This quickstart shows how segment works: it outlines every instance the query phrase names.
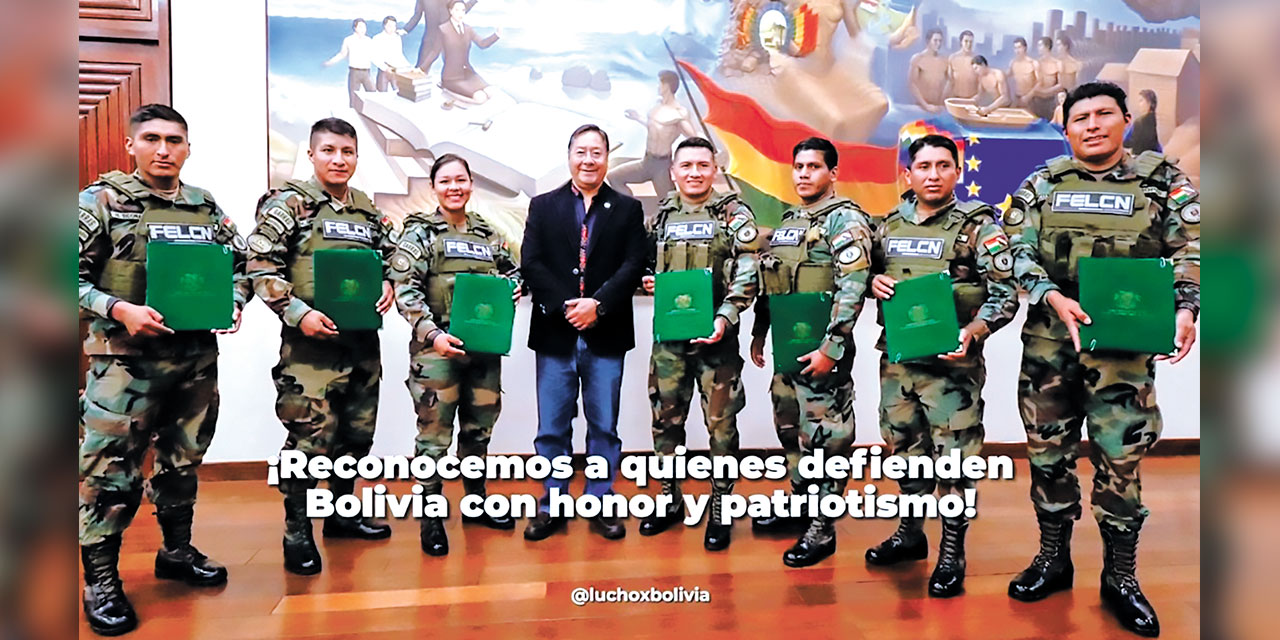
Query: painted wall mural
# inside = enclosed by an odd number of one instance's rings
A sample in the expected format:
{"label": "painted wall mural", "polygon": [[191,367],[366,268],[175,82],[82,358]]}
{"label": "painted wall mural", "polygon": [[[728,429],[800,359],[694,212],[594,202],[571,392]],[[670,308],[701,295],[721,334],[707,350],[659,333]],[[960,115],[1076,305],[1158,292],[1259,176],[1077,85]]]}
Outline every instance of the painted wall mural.
{"label": "painted wall mural", "polygon": [[766,226],[795,198],[790,185],[790,148],[802,138],[817,134],[835,140],[841,153],[839,189],[874,213],[885,213],[898,201],[902,141],[927,132],[945,132],[961,141],[964,155],[961,196],[1003,205],[1020,180],[1042,161],[1065,150],[1059,105],[1067,90],[1087,80],[1106,79],[1126,87],[1135,119],[1128,145],[1137,151],[1161,148],[1199,181],[1200,23],[1198,2],[1141,0],[562,0],[268,0],[270,163],[273,186],[293,177],[310,177],[305,140],[311,122],[330,115],[350,120],[360,133],[360,160],[354,183],[394,218],[435,205],[426,174],[434,156],[451,151],[469,158],[478,182],[473,208],[518,243],[528,198],[568,180],[565,151],[568,134],[578,125],[593,121],[608,130],[613,145],[609,183],[640,198],[650,212],[672,186],[668,174],[672,146],[684,136],[711,136],[725,172],[720,188],[743,192]]}

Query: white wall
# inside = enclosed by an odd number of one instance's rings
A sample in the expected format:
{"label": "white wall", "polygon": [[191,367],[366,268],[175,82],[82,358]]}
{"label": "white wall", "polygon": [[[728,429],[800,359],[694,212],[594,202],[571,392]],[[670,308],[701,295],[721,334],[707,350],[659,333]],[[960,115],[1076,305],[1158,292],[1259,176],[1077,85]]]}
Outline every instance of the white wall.
{"label": "white wall", "polygon": [[[266,28],[264,0],[223,0],[219,2],[177,2],[172,5],[173,104],[189,120],[193,151],[183,179],[208,189],[246,235],[252,227],[254,205],[267,186]],[[240,333],[221,338],[220,382],[222,399],[218,431],[206,461],[262,460],[277,452],[286,435],[273,413],[274,393],[269,371],[278,358],[279,322],[259,300],[248,307]],[[526,299],[518,308],[514,354],[503,362],[504,411],[495,431],[490,450],[497,453],[531,453],[536,420],[532,354],[526,347],[530,305]],[[374,453],[386,455],[411,453],[415,418],[404,380],[407,373],[408,325],[393,313],[382,332],[384,379]],[[1025,440],[1015,406],[1020,317],[1014,324],[992,337],[987,349],[988,369],[986,429],[988,441],[1017,442]],[[637,299],[637,341],[641,346],[627,357],[619,428],[625,450],[642,451],[651,447],[647,376],[652,308],[649,299]],[[1164,437],[1199,438],[1199,347],[1178,367],[1159,365],[1158,392],[1165,419]],[[857,442],[881,442],[877,428],[878,354],[873,348],[878,333],[870,307],[855,329],[859,354],[855,369]],[[743,448],[776,447],[769,404],[767,371],[747,365],[744,377],[749,402],[739,421]],[[696,402],[690,418],[689,448],[707,448],[707,437]],[[578,426],[575,446],[582,452],[584,428]],[[743,337],[743,353],[749,338]]]}

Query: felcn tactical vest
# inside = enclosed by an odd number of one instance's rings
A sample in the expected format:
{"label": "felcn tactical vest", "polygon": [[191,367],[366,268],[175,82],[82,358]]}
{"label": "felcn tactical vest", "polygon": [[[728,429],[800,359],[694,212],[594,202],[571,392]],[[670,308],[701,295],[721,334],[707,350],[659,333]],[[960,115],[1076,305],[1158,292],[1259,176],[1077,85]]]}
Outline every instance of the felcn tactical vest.
{"label": "felcn tactical vest", "polygon": [[1150,203],[1143,186],[1167,190],[1168,185],[1149,185],[1156,171],[1167,161],[1163,155],[1153,152],[1145,152],[1135,160],[1134,179],[1123,181],[1086,179],[1068,156],[1059,156],[1048,161],[1049,180],[1053,186],[1042,209],[1039,248],[1044,266],[1051,279],[1059,283],[1076,283],[1078,262],[1081,257],[1120,257],[1149,258],[1160,257],[1162,243]]}
{"label": "felcn tactical vest", "polygon": [[432,230],[432,242],[426,249],[430,254],[431,272],[426,275],[425,290],[428,306],[440,327],[448,326],[456,275],[462,273],[500,275],[494,255],[493,238],[496,232],[474,215],[467,216],[466,231],[460,231],[437,214],[420,222]]}
{"label": "felcn tactical vest", "polygon": [[[118,171],[113,171],[101,176],[95,184],[111,186],[126,199],[143,207],[141,214],[130,214],[126,212],[111,212],[111,217],[116,220],[128,215],[137,215],[131,246],[119,255],[114,255],[105,262],[98,288],[109,294],[134,304],[144,304],[146,288],[146,247],[150,241],[201,244],[214,244],[217,233],[216,207],[212,200],[202,195],[199,203],[179,204],[155,195],[138,177]],[[106,220],[104,228],[109,230],[113,220]]]}
{"label": "felcn tactical vest", "polygon": [[770,241],[769,257],[763,260],[761,266],[762,286],[766,295],[783,295],[795,293],[832,292],[835,280],[835,265],[830,255],[823,255],[814,250],[828,243],[823,231],[828,214],[840,208],[857,206],[850,199],[837,197],[808,216],[798,216],[787,219],[774,231]]}
{"label": "felcn tactical vest", "polygon": [[[956,202],[940,223],[917,225],[911,223],[896,209],[884,221],[883,248],[886,275],[897,280],[902,280],[940,273],[951,273],[951,264],[957,257],[956,244],[965,221],[984,213],[995,217],[995,210],[983,203],[974,201]],[[968,281],[953,281],[953,288],[958,314],[962,324],[970,321],[985,301],[987,292],[985,279],[978,277],[976,265],[969,271],[975,278]]]}
{"label": "felcn tactical vest", "polygon": [[351,205],[337,209],[319,186],[311,182],[290,180],[285,183],[285,190],[294,191],[303,199],[305,207],[312,208],[323,202],[313,217],[297,221],[303,240],[298,246],[293,260],[288,268],[288,277],[293,286],[293,295],[309,304],[313,302],[315,288],[313,255],[318,251],[328,249],[376,249],[379,229],[373,204],[366,195],[353,189]]}
{"label": "felcn tactical vest", "polygon": [[659,229],[656,264],[656,273],[697,269],[710,269],[712,273],[713,295],[716,300],[723,300],[727,272],[734,259],[734,237],[723,217],[737,201],[736,194],[725,194],[692,211],[682,206],[676,194],[666,201],[658,216],[663,222],[663,228]]}

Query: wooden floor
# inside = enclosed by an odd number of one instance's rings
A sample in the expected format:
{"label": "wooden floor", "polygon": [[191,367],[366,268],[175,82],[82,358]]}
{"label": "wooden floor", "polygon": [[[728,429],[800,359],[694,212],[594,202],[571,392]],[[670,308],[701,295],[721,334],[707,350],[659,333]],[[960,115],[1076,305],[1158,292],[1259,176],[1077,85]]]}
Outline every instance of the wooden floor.
{"label": "wooden floor", "polygon": [[[947,601],[926,596],[926,582],[936,555],[938,522],[927,525],[933,550],[928,561],[888,570],[867,568],[863,552],[893,530],[893,522],[844,519],[839,525],[839,547],[834,557],[807,569],[787,569],[779,559],[793,539],[754,537],[747,521],[737,523],[731,549],[713,554],[702,550],[702,527],[673,530],[651,539],[639,535],[632,519],[625,540],[609,542],[589,532],[585,522],[571,522],[568,531],[536,544],[524,541],[520,531],[495,531],[449,519],[451,556],[428,558],[419,550],[416,521],[396,521],[390,540],[321,542],[325,571],[314,578],[285,573],[281,558],[282,509],[278,492],[258,481],[205,482],[197,510],[195,543],[230,568],[230,584],[220,589],[200,590],[157,580],[150,573],[160,534],[146,504],[127,535],[121,565],[126,587],[142,621],[130,638],[363,638],[627,638],[747,638],[940,639],[1129,638],[1100,607],[1096,578],[1101,566],[1101,545],[1096,524],[1088,515],[1078,524],[1074,541],[1076,589],[1030,605],[1006,597],[1007,581],[1025,566],[1037,549],[1036,525],[1027,496],[1027,463],[1020,459],[1014,481],[991,481],[979,486],[979,513],[969,532],[967,594]],[[1144,498],[1153,513],[1142,534],[1139,577],[1160,616],[1165,639],[1200,637],[1200,460],[1198,455],[1150,459],[1144,463]],[[593,586],[598,589],[701,588],[711,593],[711,603],[571,604],[572,589]],[[536,492],[531,483],[495,483],[490,491]],[[80,636],[92,637],[81,613]],[[1086,493],[1091,469],[1083,463]],[[749,490],[772,490],[760,483]]]}

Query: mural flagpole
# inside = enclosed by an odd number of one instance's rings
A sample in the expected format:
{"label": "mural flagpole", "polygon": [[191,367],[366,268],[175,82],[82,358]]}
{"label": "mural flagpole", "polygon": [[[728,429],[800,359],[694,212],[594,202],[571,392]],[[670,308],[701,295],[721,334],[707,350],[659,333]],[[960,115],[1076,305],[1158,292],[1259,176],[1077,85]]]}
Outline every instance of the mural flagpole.
{"label": "mural flagpole", "polygon": [[[694,99],[685,73],[664,36],[662,41],[667,51],[686,94],[689,98],[689,102],[708,141],[713,139],[710,129],[704,120],[699,107]],[[736,193],[742,193],[741,189],[724,167],[721,172],[732,190]]]}

